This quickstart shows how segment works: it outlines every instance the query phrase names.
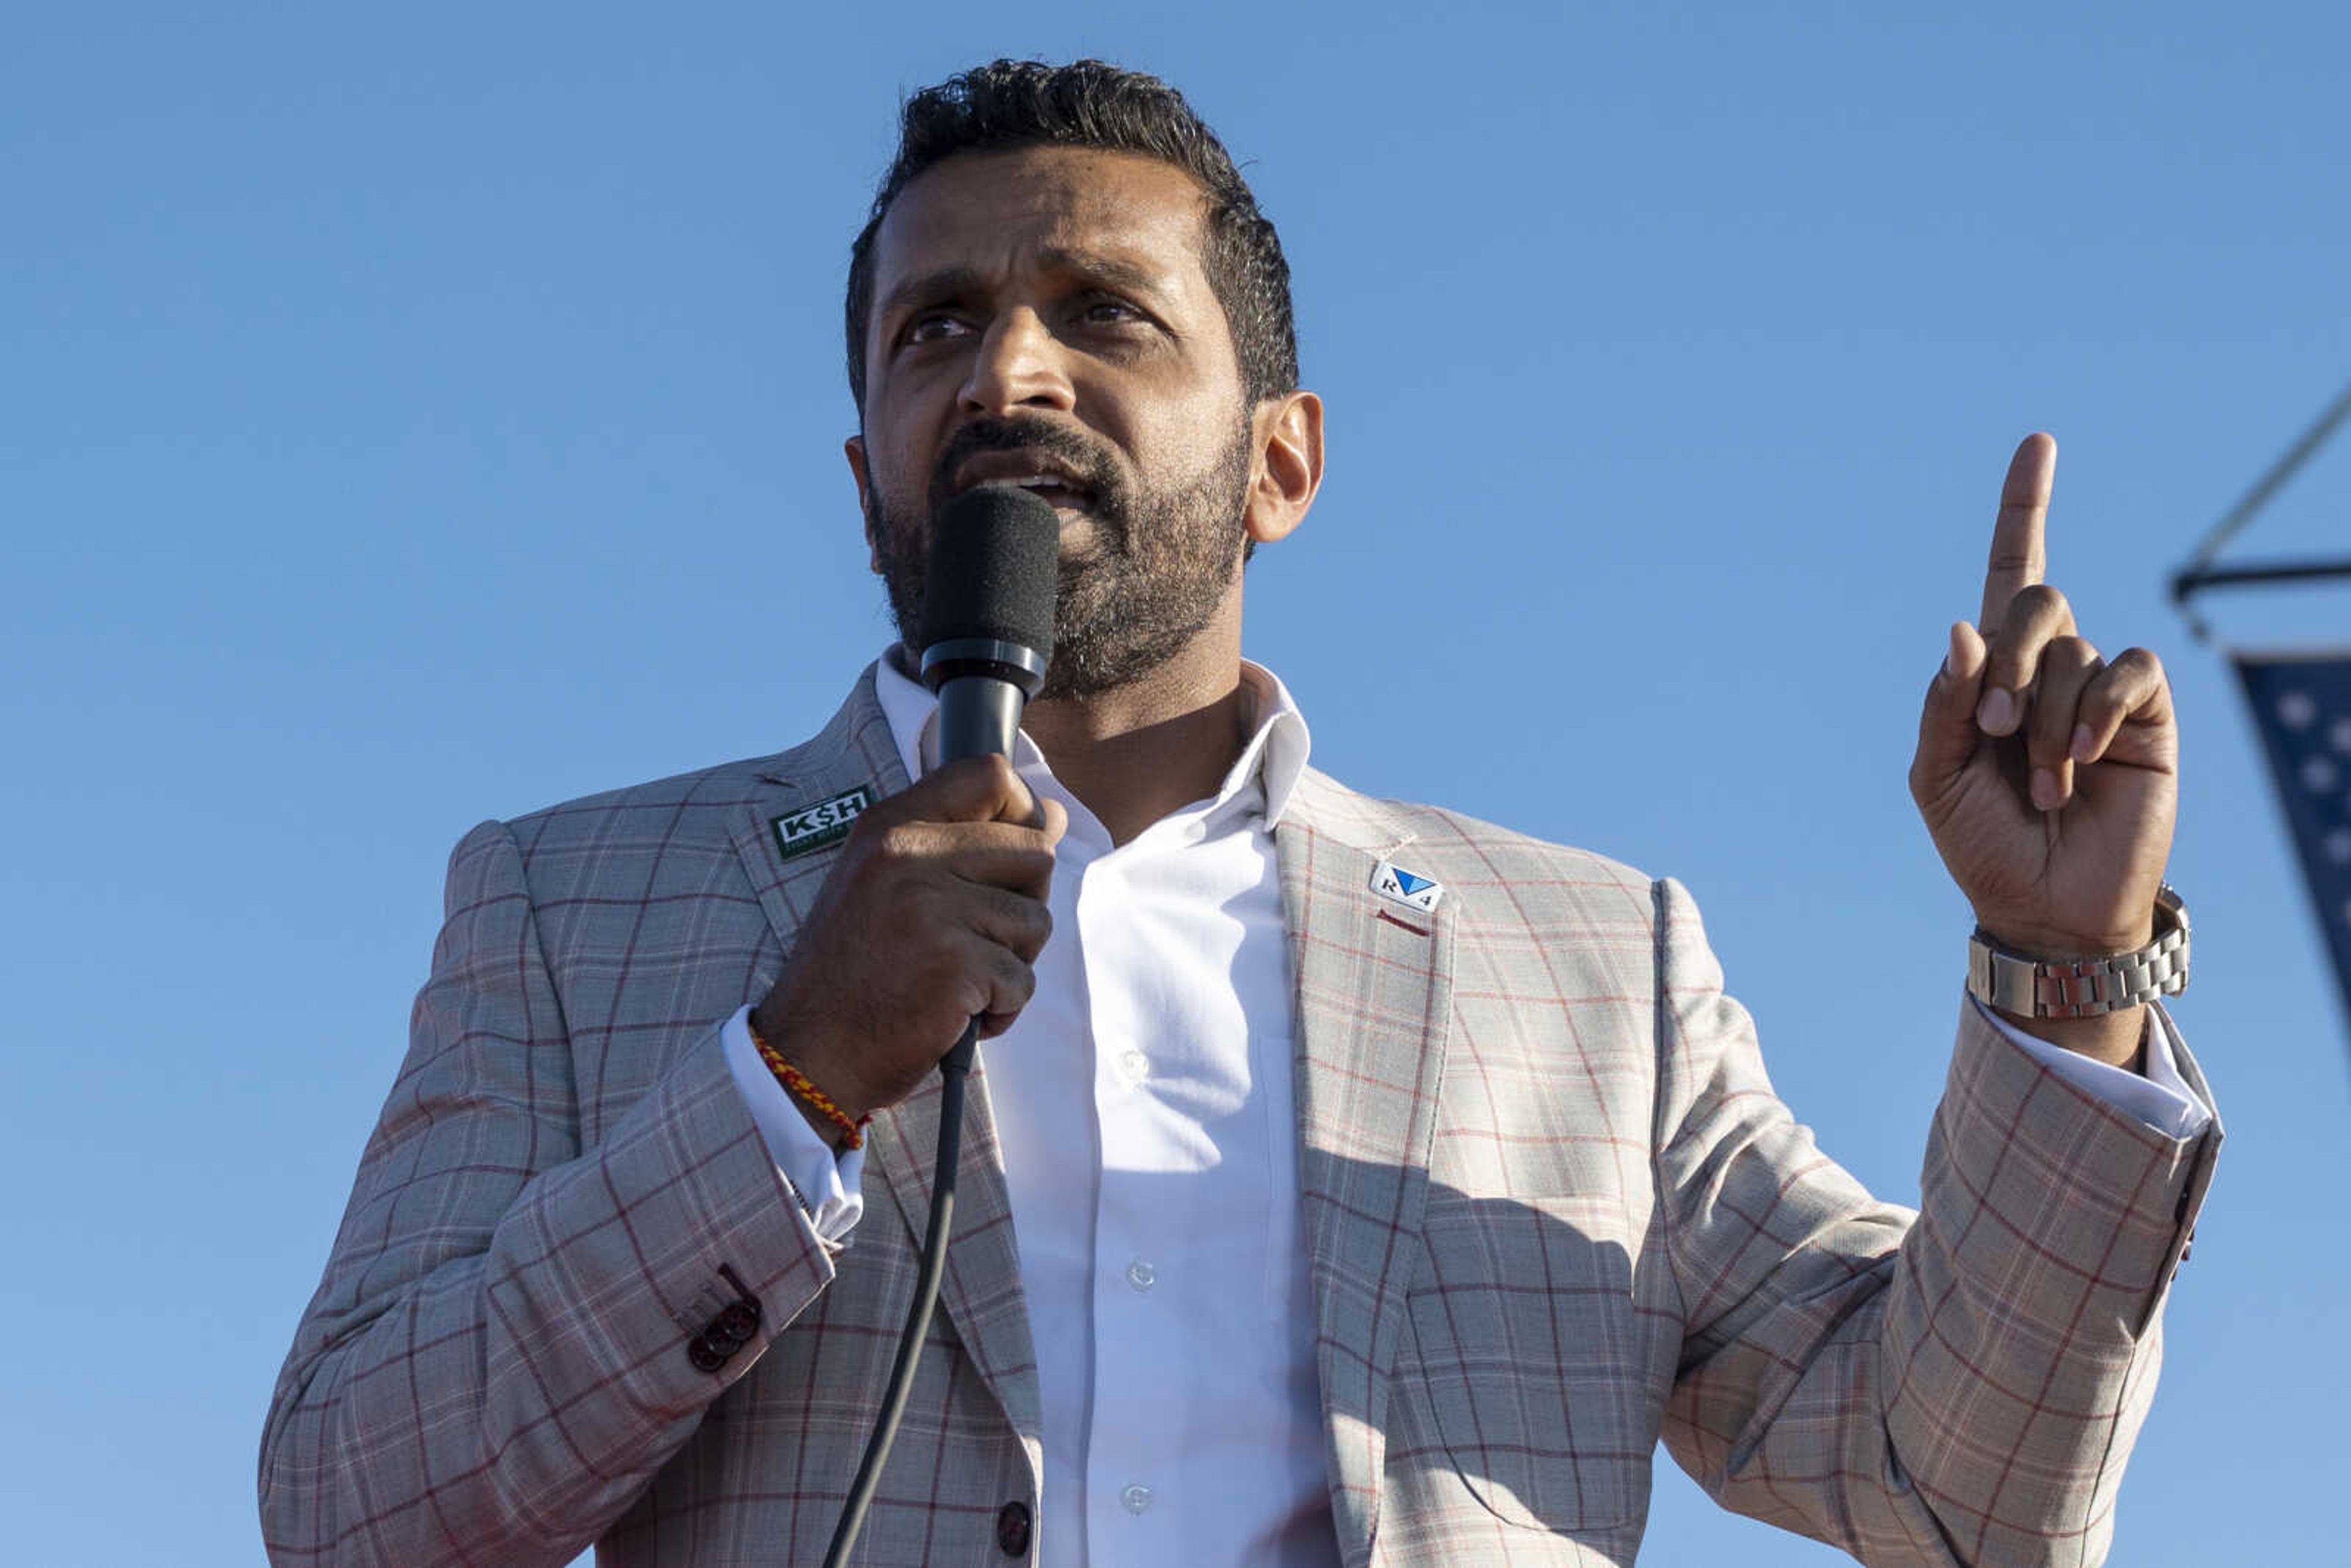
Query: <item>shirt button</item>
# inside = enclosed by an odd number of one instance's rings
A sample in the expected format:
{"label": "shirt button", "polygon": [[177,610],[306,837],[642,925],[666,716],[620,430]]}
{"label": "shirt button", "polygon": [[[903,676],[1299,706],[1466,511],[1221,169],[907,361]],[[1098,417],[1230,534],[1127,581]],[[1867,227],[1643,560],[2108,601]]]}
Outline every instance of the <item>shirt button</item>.
{"label": "shirt button", "polygon": [[[1146,1260],[1136,1259],[1130,1263],[1125,1271],[1126,1280],[1132,1288],[1138,1292],[1146,1292],[1153,1288],[1156,1281],[1155,1268]],[[1144,1495],[1147,1501],[1148,1492],[1145,1488]]]}
{"label": "shirt button", "polygon": [[1120,1494],[1121,1504],[1131,1513],[1140,1515],[1149,1508],[1153,1500],[1153,1492],[1149,1487],[1137,1483],[1131,1483],[1123,1489]]}
{"label": "shirt button", "polygon": [[1133,1082],[1142,1082],[1149,1077],[1150,1067],[1148,1058],[1141,1050],[1130,1049],[1123,1052],[1120,1060],[1122,1068],[1126,1077]]}

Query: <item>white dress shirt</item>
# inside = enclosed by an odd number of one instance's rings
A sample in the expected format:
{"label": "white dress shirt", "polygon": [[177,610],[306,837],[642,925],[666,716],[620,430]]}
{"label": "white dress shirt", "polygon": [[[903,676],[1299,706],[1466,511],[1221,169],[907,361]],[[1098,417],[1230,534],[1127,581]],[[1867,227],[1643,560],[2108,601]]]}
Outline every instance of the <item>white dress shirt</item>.
{"label": "white dress shirt", "polygon": [[[1121,847],[1058,781],[1025,732],[1011,760],[1029,788],[1069,811],[1050,891],[1054,934],[1036,963],[1036,993],[1008,1030],[982,1047],[981,1085],[996,1120],[1038,1366],[1045,1469],[1037,1546],[1045,1568],[1242,1562],[1314,1568],[1338,1562],[1328,1498],[1308,1261],[1300,1235],[1289,962],[1272,835],[1309,752],[1305,722],[1271,673],[1243,664],[1252,736],[1215,797],[1178,810]],[[778,1166],[825,1239],[845,1239],[862,1217],[862,1150],[835,1156],[758,1058],[743,1009],[724,1029],[729,1068]],[[2192,1136],[2211,1120],[2178,1073],[2167,1029],[2150,1030],[2144,1078],[2022,1034],[1988,1011],[1983,1016],[2050,1070],[2172,1136]],[[883,659],[876,691],[910,778],[919,778],[935,698]]]}

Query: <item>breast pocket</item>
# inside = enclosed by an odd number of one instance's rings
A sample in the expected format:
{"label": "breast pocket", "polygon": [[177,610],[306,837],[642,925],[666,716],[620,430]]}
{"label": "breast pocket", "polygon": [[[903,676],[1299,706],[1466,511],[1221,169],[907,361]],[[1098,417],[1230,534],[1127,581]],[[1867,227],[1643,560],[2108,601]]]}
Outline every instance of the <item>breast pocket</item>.
{"label": "breast pocket", "polygon": [[1400,1372],[1417,1380],[1438,1434],[1463,1483],[1489,1510],[1510,1524],[1557,1531],[1580,1531],[1630,1521],[1646,1512],[1651,1459],[1671,1357],[1658,1373],[1634,1296],[1633,1264],[1621,1208],[1588,1197],[1489,1198],[1433,1193],[1425,1214],[1426,1268],[1408,1295],[1411,1338]]}

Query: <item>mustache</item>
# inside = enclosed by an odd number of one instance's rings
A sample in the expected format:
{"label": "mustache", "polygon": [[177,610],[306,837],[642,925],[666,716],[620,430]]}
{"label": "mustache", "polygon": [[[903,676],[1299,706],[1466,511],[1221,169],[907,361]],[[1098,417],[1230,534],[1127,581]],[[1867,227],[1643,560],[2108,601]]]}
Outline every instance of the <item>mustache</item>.
{"label": "mustache", "polygon": [[967,460],[981,453],[1010,451],[1031,453],[1058,460],[1094,496],[1097,507],[1109,516],[1122,516],[1126,493],[1123,476],[1111,454],[1074,431],[1037,416],[987,417],[974,420],[953,432],[942,447],[930,480],[927,510],[935,517],[950,497],[955,475]]}

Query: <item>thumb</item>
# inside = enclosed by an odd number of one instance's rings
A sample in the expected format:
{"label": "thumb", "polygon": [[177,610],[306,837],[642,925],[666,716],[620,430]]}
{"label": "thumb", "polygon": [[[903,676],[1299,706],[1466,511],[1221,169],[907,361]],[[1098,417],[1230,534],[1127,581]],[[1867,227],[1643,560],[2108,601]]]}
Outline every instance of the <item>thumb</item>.
{"label": "thumb", "polygon": [[961,758],[932,769],[912,787],[885,804],[894,808],[896,820],[951,822],[999,821],[1026,823],[1038,817],[1038,801],[1004,756],[985,755]]}
{"label": "thumb", "polygon": [[1968,765],[1981,739],[1975,716],[1989,657],[1986,645],[1973,625],[1961,620],[1951,626],[1947,654],[1926,695],[1910,779],[1913,794],[1922,804],[1940,794],[1944,786]]}

